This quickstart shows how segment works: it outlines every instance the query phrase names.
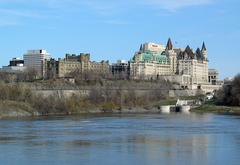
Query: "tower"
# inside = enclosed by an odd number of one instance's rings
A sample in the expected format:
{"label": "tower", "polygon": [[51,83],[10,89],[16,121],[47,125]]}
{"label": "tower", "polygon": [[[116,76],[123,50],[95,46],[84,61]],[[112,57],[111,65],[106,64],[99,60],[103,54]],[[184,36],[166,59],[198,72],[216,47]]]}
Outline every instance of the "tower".
{"label": "tower", "polygon": [[201,52],[204,60],[207,60],[207,51],[204,41],[202,47]]}
{"label": "tower", "polygon": [[203,58],[202,59],[202,54],[200,48],[197,48],[195,55],[196,53],[196,59],[198,60],[202,60]]}
{"label": "tower", "polygon": [[142,52],[143,52],[143,45],[141,44],[139,51]]}
{"label": "tower", "polygon": [[39,78],[43,78],[45,75],[45,66],[46,62],[44,61],[49,61],[51,57],[50,54],[45,50],[42,49],[38,50],[28,50],[26,54],[24,54],[24,64],[28,69],[32,69],[32,70],[36,71],[38,79]]}
{"label": "tower", "polygon": [[172,38],[169,38],[167,44],[166,49],[168,50],[172,50],[173,49],[173,45],[171,39]]}
{"label": "tower", "polygon": [[165,53],[166,51],[166,53],[169,57],[171,65],[171,70],[172,74],[176,74],[177,70],[177,55],[175,51],[173,49],[173,45],[171,39],[172,38],[169,38],[167,44],[166,49]]}

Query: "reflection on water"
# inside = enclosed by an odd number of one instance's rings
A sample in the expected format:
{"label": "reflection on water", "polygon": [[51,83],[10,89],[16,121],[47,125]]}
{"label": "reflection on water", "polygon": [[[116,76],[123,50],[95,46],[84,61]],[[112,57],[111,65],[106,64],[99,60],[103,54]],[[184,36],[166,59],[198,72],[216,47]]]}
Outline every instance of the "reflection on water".
{"label": "reflection on water", "polygon": [[43,118],[20,120],[0,120],[0,162],[5,165],[16,164],[100,164],[238,164],[240,161],[240,138],[240,116],[225,116],[209,114],[193,114],[186,115],[179,114],[163,115],[158,114],[150,115],[123,115],[101,116],[74,117]]}

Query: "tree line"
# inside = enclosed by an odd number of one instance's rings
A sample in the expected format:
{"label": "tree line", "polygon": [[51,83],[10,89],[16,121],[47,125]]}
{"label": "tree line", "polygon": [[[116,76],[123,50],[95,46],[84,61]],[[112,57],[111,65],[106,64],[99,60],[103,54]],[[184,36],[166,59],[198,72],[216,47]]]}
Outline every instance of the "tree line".
{"label": "tree line", "polygon": [[215,97],[216,99],[217,104],[221,105],[234,106],[240,106],[240,74],[238,74],[234,79],[234,80],[230,82],[225,84],[222,89],[218,90]]}

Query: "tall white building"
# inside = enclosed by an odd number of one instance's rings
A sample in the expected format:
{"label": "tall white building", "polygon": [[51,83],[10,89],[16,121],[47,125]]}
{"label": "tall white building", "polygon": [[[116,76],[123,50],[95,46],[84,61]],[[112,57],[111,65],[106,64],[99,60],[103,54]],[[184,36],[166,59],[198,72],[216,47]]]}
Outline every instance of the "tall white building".
{"label": "tall white building", "polygon": [[44,68],[45,62],[45,60],[50,60],[51,56],[50,55],[46,50],[41,49],[39,50],[28,50],[26,54],[24,54],[24,64],[27,68],[28,69],[34,69],[37,73],[39,75],[37,76],[42,78],[43,77],[45,73],[44,74],[45,70]]}

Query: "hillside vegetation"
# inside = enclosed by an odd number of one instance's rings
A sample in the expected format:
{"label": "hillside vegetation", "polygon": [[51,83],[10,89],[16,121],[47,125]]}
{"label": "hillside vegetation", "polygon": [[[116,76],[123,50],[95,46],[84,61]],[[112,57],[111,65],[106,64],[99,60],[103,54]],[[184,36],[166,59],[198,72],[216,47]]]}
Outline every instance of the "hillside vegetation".
{"label": "hillside vegetation", "polygon": [[[19,114],[21,111],[28,115],[34,115],[38,114],[40,115],[63,114],[87,113],[92,111],[111,112],[115,110],[121,111],[124,107],[130,109],[136,107],[147,107],[167,98],[169,89],[171,88],[171,84],[163,80],[153,81],[131,81],[127,80],[117,81],[106,81],[108,80],[82,82],[78,85],[70,84],[56,80],[52,80],[48,81],[25,82],[17,83],[12,83],[0,82],[0,116],[10,111],[14,114]],[[36,94],[34,91],[35,88],[44,88],[53,89],[57,86],[59,90],[62,84],[64,84],[62,88],[74,88],[72,89],[86,88],[90,91],[89,95],[84,97],[79,94],[73,94],[70,98],[55,94],[45,97],[40,94]],[[146,89],[143,94],[138,94],[138,89]]]}

